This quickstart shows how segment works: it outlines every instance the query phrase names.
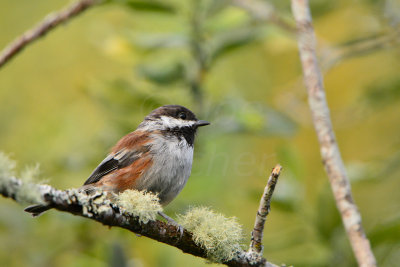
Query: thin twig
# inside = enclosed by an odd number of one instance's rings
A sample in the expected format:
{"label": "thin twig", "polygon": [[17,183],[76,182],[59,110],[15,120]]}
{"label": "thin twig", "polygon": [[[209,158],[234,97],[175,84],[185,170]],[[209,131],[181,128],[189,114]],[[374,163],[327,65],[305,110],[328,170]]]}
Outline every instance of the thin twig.
{"label": "thin twig", "polygon": [[274,7],[271,3],[266,1],[252,0],[232,0],[232,4],[246,11],[257,20],[264,21],[272,23],[285,30],[292,33],[296,32],[295,26],[287,22],[279,16]]}
{"label": "thin twig", "polygon": [[323,71],[327,71],[339,63],[340,61],[345,60],[350,58],[362,56],[373,52],[385,49],[395,48],[400,45],[400,31],[392,31],[390,32],[384,32],[380,33],[367,37],[353,40],[344,44],[339,45],[332,47],[328,47],[322,50],[321,65]]}
{"label": "thin twig", "polygon": [[43,36],[56,27],[62,23],[67,21],[72,18],[86,10],[90,7],[100,2],[101,1],[95,0],[80,0],[58,12],[51,14],[47,15],[40,23],[17,38],[5,48],[3,50],[0,54],[0,68],[27,46],[39,38]]}
{"label": "thin twig", "polygon": [[308,92],[308,98],[314,125],[320,144],[320,150],[324,165],[330,181],[334,196],[353,250],[359,265],[363,267],[376,266],[376,261],[368,240],[363,229],[361,221],[361,216],[353,200],[350,184],[333,131],[329,110],[326,99],[322,76],[318,63],[316,55],[316,41],[314,33],[309,5],[307,0],[292,0],[292,11],[298,27],[298,43],[305,82]]}
{"label": "thin twig", "polygon": [[[175,247],[186,253],[203,258],[207,258],[207,251],[201,246],[196,244],[191,233],[184,229],[182,236],[177,227],[157,220],[144,223],[140,222],[139,218],[121,210],[119,206],[109,200],[105,192],[97,192],[93,195],[89,196],[74,189],[62,191],[54,188],[48,185],[28,184],[14,177],[5,178],[3,176],[0,185],[0,195],[19,201],[20,200],[31,202],[35,199],[41,198],[43,202],[55,209],[66,212],[99,222],[105,225],[118,227],[126,229],[132,232]],[[277,265],[267,262],[265,258],[251,258],[247,252],[238,248],[233,259],[222,263],[228,266],[240,267],[260,266],[277,267]]]}
{"label": "thin twig", "polygon": [[273,169],[269,178],[262,197],[260,203],[257,213],[254,228],[251,234],[252,236],[249,251],[254,252],[261,254],[263,249],[262,242],[264,227],[265,222],[270,211],[270,204],[272,196],[282,168],[278,163]]}

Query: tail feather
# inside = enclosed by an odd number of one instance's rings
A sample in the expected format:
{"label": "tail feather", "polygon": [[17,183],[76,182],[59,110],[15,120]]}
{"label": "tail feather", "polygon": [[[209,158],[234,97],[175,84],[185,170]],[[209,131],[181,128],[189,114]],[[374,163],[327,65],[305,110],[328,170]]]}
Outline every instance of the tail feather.
{"label": "tail feather", "polygon": [[48,205],[36,204],[38,205],[33,205],[28,207],[23,210],[26,212],[31,213],[33,217],[36,217],[40,215],[44,212],[52,208],[52,207]]}

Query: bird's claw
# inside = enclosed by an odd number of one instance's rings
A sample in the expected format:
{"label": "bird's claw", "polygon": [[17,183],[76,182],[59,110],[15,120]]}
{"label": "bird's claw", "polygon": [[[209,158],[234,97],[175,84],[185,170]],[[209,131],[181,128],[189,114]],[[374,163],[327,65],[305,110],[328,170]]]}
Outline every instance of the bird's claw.
{"label": "bird's claw", "polygon": [[180,236],[180,238],[182,238],[184,229],[182,225],[178,224],[174,225],[177,227],[177,232],[179,232]]}
{"label": "bird's claw", "polygon": [[165,219],[168,223],[169,224],[175,226],[177,228],[177,232],[181,233],[180,234],[180,238],[182,238],[183,234],[184,228],[183,226],[179,224],[174,220],[170,217],[164,213],[163,212],[159,212],[158,214]]}
{"label": "bird's claw", "polygon": [[183,226],[179,224],[175,221],[174,220],[170,221],[166,220],[168,221],[168,224],[175,226],[177,228],[177,232],[179,232],[180,236],[180,238],[182,238],[184,229]]}

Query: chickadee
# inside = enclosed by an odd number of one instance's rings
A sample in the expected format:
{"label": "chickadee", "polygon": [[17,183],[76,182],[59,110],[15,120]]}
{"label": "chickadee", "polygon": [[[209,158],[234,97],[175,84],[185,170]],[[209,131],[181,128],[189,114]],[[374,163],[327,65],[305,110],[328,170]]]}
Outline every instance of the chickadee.
{"label": "chickadee", "polygon": [[[161,204],[165,206],[173,200],[184,187],[190,175],[192,166],[195,135],[198,127],[211,124],[206,121],[197,119],[193,112],[183,106],[175,105],[166,105],[153,110],[135,130],[123,137],[112,149],[110,154],[99,164],[80,189],[88,194],[99,189],[107,192],[120,193],[128,189],[145,190],[150,191],[158,194]],[[53,207],[44,205],[33,205],[24,210],[36,216]],[[174,223],[172,219],[162,213],[161,215],[170,222]]]}

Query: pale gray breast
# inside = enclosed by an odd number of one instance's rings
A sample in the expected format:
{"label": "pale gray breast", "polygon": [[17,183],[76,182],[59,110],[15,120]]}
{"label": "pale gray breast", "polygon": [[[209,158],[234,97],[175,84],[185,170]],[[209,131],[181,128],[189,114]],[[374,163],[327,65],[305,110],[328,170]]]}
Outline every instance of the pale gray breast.
{"label": "pale gray breast", "polygon": [[193,161],[193,146],[190,146],[185,139],[172,136],[167,137],[157,134],[155,134],[150,137],[155,139],[150,149],[150,152],[153,156],[153,164],[146,173],[145,172],[136,186],[137,190],[147,190],[159,193],[160,200],[161,204],[166,205],[176,197],[185,185],[190,175]]}

